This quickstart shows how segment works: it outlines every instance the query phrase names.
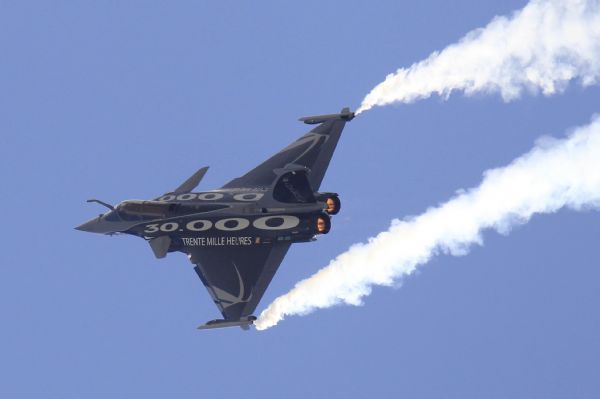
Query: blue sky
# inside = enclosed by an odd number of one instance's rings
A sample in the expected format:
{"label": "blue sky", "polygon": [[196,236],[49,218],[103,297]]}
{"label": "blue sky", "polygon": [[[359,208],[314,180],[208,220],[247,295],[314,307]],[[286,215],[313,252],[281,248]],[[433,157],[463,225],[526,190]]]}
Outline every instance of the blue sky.
{"label": "blue sky", "polygon": [[[377,287],[362,307],[337,307],[302,317],[292,317],[266,332],[232,329],[198,332],[194,327],[219,315],[186,258],[178,253],[158,262],[144,241],[128,237],[105,237],[72,230],[101,210],[84,200],[95,197],[114,203],[124,199],[154,197],[177,186],[200,166],[211,165],[201,187],[215,188],[252,167],[306,131],[296,118],[357,106],[368,91],[392,71],[426,57],[496,16],[523,7],[526,2],[428,1],[415,2],[303,2],[299,4],[227,2],[13,2],[0,5],[0,168],[5,216],[0,255],[0,396],[8,398],[51,397],[71,398],[205,396],[361,398],[386,395],[415,398],[596,398],[600,393],[599,255],[600,214],[568,211],[536,217],[507,236],[485,233],[485,244],[464,257],[439,256],[396,289]],[[564,94],[552,97],[528,96],[507,105],[497,96],[434,98],[412,104],[373,109],[348,124],[322,188],[340,193],[343,205],[330,234],[313,244],[293,246],[260,305],[259,310],[350,246],[387,228],[391,218],[417,214],[451,197],[456,190],[477,185],[485,169],[504,165],[529,149],[541,134],[562,136],[568,128],[587,123],[600,104],[600,88],[571,86]]]}

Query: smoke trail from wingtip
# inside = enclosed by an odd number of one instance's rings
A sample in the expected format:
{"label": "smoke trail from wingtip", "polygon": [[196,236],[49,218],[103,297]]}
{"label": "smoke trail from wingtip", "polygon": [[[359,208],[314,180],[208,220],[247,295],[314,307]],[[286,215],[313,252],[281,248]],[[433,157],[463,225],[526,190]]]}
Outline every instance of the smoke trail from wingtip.
{"label": "smoke trail from wingtip", "polygon": [[389,75],[364,98],[357,114],[378,106],[394,103],[409,103],[438,94],[447,98],[452,91],[460,90],[469,95],[481,92],[499,93],[506,102],[520,96],[524,89],[549,95],[563,90],[572,79],[579,79],[583,86],[596,85],[600,76],[600,0],[532,0],[523,9],[516,12],[510,17],[496,17],[486,27],[471,31],[457,43],[450,45],[440,52],[434,52],[426,59]]}
{"label": "smoke trail from wingtip", "polygon": [[265,309],[255,323],[258,330],[263,330],[275,325],[287,315],[300,315],[339,304],[357,305],[370,293],[373,285],[390,286],[403,277],[409,275],[435,255],[442,253],[465,255],[473,244],[482,244],[481,232],[485,229],[493,229],[506,234],[512,226],[526,222],[535,214],[555,212],[564,207],[579,210],[583,208],[600,208],[600,115],[594,117],[589,125],[577,129],[564,139],[541,138],[534,148],[505,167],[488,170],[479,186],[466,191],[460,191],[455,198],[418,216],[392,222],[389,229],[363,243],[354,245],[312,276],[300,282],[288,293],[279,297]]}

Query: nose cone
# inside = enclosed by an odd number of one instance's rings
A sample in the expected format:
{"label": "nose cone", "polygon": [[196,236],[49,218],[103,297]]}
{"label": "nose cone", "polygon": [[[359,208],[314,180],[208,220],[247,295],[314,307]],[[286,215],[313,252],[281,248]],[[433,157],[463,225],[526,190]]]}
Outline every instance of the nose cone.
{"label": "nose cone", "polygon": [[105,234],[114,233],[118,231],[120,226],[115,226],[115,223],[107,222],[104,217],[101,215],[82,224],[74,228],[81,231],[94,233]]}
{"label": "nose cone", "polygon": [[88,232],[93,232],[97,233],[101,232],[99,228],[101,224],[101,219],[102,218],[99,217],[92,219],[74,228],[77,230]]}
{"label": "nose cone", "polygon": [[105,234],[123,233],[141,222],[137,221],[123,221],[117,218],[113,212],[111,212],[99,216],[86,222],[74,228],[77,230],[94,233]]}

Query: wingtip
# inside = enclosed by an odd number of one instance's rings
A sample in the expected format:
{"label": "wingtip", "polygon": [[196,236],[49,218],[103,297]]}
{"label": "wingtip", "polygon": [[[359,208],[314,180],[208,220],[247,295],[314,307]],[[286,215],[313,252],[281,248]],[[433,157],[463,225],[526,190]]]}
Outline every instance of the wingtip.
{"label": "wingtip", "polygon": [[347,121],[351,121],[356,116],[354,112],[350,111],[350,107],[346,107],[341,110],[341,112],[337,114],[330,114],[310,116],[303,117],[298,119],[298,120],[307,124],[316,124],[325,122],[329,120],[340,119]]}
{"label": "wingtip", "polygon": [[255,316],[249,316],[238,320],[232,320],[218,319],[209,321],[204,324],[197,327],[198,330],[203,330],[220,328],[231,327],[240,327],[244,330],[248,330],[250,325],[253,325],[256,318]]}
{"label": "wingtip", "polygon": [[345,121],[350,121],[355,118],[356,115],[355,112],[350,111],[350,108],[348,107],[344,107],[346,108],[343,108],[340,114],[342,119],[347,120]]}

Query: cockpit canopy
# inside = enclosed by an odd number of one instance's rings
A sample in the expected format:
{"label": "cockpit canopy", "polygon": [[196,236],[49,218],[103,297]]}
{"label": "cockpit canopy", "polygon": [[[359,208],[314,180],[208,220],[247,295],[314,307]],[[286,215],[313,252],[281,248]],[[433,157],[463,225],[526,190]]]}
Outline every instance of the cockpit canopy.
{"label": "cockpit canopy", "polygon": [[129,215],[141,215],[155,217],[165,217],[170,212],[174,211],[177,204],[172,204],[156,201],[147,201],[127,200],[129,201],[124,201],[117,205],[116,209],[120,214]]}

